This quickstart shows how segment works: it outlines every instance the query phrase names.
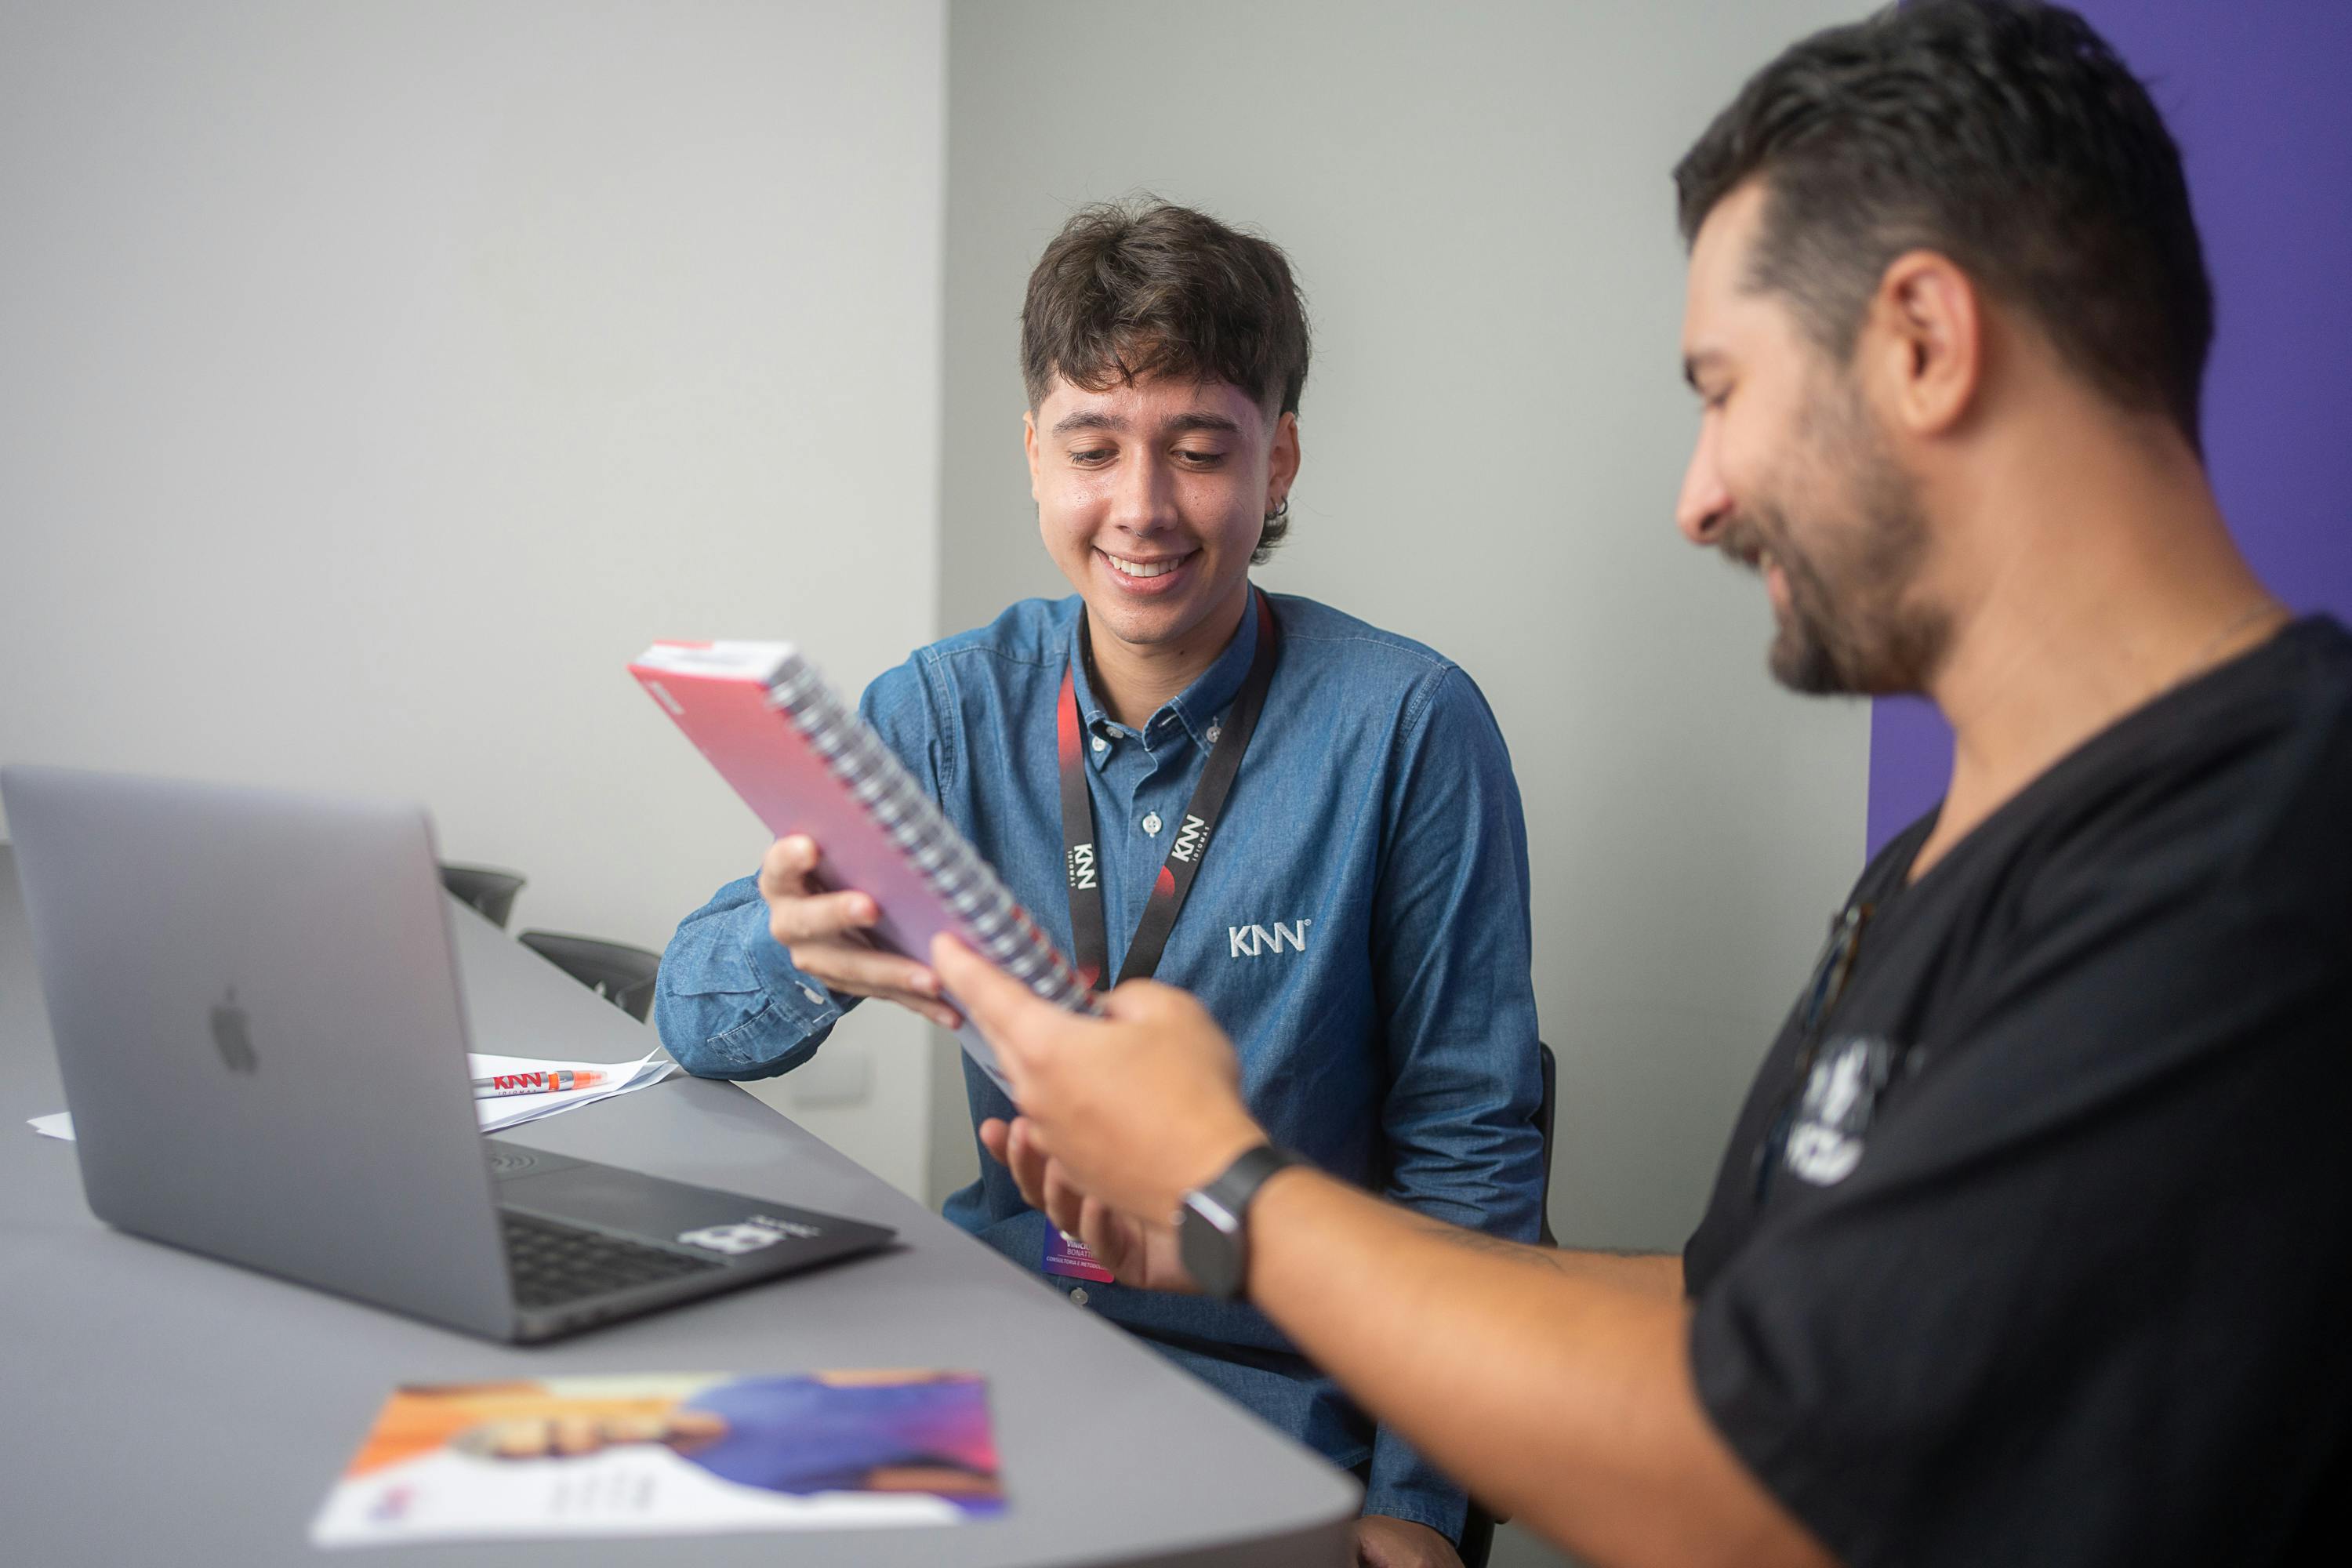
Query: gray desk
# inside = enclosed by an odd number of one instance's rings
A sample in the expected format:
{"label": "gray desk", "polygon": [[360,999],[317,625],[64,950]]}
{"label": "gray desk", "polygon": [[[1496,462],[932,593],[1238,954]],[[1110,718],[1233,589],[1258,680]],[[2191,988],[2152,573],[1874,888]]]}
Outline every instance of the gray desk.
{"label": "gray desk", "polygon": [[[641,1564],[690,1557],[694,1564],[1349,1564],[1355,1483],[902,1195],[730,1084],[680,1080],[517,1130],[516,1141],[897,1226],[899,1250],[530,1350],[492,1345],[107,1229],[84,1206],[72,1146],[35,1134],[25,1119],[64,1108],[9,849],[0,845],[0,1560],[28,1565],[268,1563],[322,1557],[306,1544],[308,1522],[394,1384],[594,1373],[796,1370],[877,1365],[963,1367],[987,1373],[1010,1507],[1001,1520],[945,1529],[373,1549],[348,1559],[368,1564]],[[649,1033],[471,916],[457,926],[479,1046],[521,1053],[623,1060],[649,1047]]]}

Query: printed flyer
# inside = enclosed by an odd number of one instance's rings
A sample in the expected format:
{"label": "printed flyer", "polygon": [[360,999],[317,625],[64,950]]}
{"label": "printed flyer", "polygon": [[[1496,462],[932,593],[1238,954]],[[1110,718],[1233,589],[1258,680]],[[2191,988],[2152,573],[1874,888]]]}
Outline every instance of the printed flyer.
{"label": "printed flyer", "polygon": [[1004,1508],[983,1377],[960,1372],[831,1371],[796,1375],[659,1374],[400,1387],[311,1526],[313,1545],[341,1547],[441,1540],[548,1538],[945,1525],[992,1516]]}

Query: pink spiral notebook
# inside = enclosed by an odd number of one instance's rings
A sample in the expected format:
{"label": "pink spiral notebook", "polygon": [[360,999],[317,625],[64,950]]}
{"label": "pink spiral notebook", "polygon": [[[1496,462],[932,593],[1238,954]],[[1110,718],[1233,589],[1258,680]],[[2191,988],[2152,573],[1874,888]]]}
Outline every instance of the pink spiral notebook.
{"label": "pink spiral notebook", "polygon": [[[879,946],[927,963],[932,938],[947,931],[1058,1005],[1083,1012],[1095,1006],[1090,988],[879,738],[789,643],[730,641],[698,643],[662,641],[632,662],[629,669],[775,837],[804,833],[820,847],[819,881],[827,888],[860,889],[875,899],[881,915],[871,933]],[[958,1032],[965,1050],[1009,1093],[992,1050],[968,1021]]]}

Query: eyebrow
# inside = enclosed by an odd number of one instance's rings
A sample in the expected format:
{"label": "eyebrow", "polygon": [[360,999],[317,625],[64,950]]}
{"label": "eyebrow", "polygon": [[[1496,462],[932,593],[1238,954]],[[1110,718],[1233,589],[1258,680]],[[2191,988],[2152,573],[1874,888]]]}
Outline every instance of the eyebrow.
{"label": "eyebrow", "polygon": [[1202,432],[1235,433],[1241,428],[1236,422],[1223,416],[1206,412],[1194,412],[1176,416],[1163,427],[1171,433]]}
{"label": "eyebrow", "polygon": [[[1129,422],[1122,417],[1095,410],[1078,410],[1065,416],[1051,426],[1051,434],[1059,436],[1079,431],[1095,430],[1123,434],[1130,428]],[[1174,434],[1195,432],[1236,433],[1241,428],[1236,422],[1222,415],[1205,412],[1194,412],[1174,416],[1162,427],[1165,432]]]}

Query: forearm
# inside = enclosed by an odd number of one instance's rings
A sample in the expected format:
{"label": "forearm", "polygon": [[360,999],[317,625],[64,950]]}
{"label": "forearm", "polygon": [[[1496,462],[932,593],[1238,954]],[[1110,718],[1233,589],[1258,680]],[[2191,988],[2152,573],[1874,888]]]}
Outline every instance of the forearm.
{"label": "forearm", "polygon": [[1396,1428],[1482,1499],[1599,1563],[1813,1563],[1826,1561],[1810,1538],[1764,1493],[1717,1436],[1692,1387],[1686,1351],[1687,1310],[1679,1297],[1679,1263],[1524,1247],[1434,1224],[1313,1173],[1294,1170],[1270,1180],[1251,1208],[1251,1299],[1377,1416]]}
{"label": "forearm", "polygon": [[1685,1289],[1681,1256],[1675,1254],[1624,1253],[1599,1250],[1530,1247],[1520,1250],[1537,1254],[1543,1264],[1561,1273],[1662,1300],[1679,1303],[1684,1300]]}
{"label": "forearm", "polygon": [[[1412,1212],[1430,1229],[1457,1246],[1486,1248],[1502,1257],[1518,1255],[1538,1259],[1555,1270],[1672,1301],[1681,1301],[1685,1290],[1680,1255],[1570,1249],[1539,1246],[1531,1240],[1537,1224],[1531,1216],[1525,1230],[1531,1239],[1523,1242],[1497,1233],[1495,1226],[1465,1217],[1481,1212],[1480,1208],[1433,1183],[1415,1184],[1393,1179],[1381,1196],[1387,1204]],[[1465,1215],[1464,1223],[1451,1224],[1443,1216],[1449,1212]],[[1530,1172],[1528,1181],[1539,1188],[1540,1174]],[[1540,1213],[1539,1190],[1534,1206]]]}
{"label": "forearm", "polygon": [[800,1065],[829,1034],[845,1008],[821,986],[799,973],[766,932],[764,908],[747,879],[724,888],[714,900],[682,923],[663,957],[656,986],[655,1022],[664,1045],[687,1070],[698,1076],[740,1079],[772,1076]]}
{"label": "forearm", "polygon": [[655,1017],[664,1047],[686,1071],[696,1077],[733,1080],[757,1079],[786,1073],[806,1061],[830,1035],[835,1019],[815,1022],[782,1013],[757,995],[657,997]]}

